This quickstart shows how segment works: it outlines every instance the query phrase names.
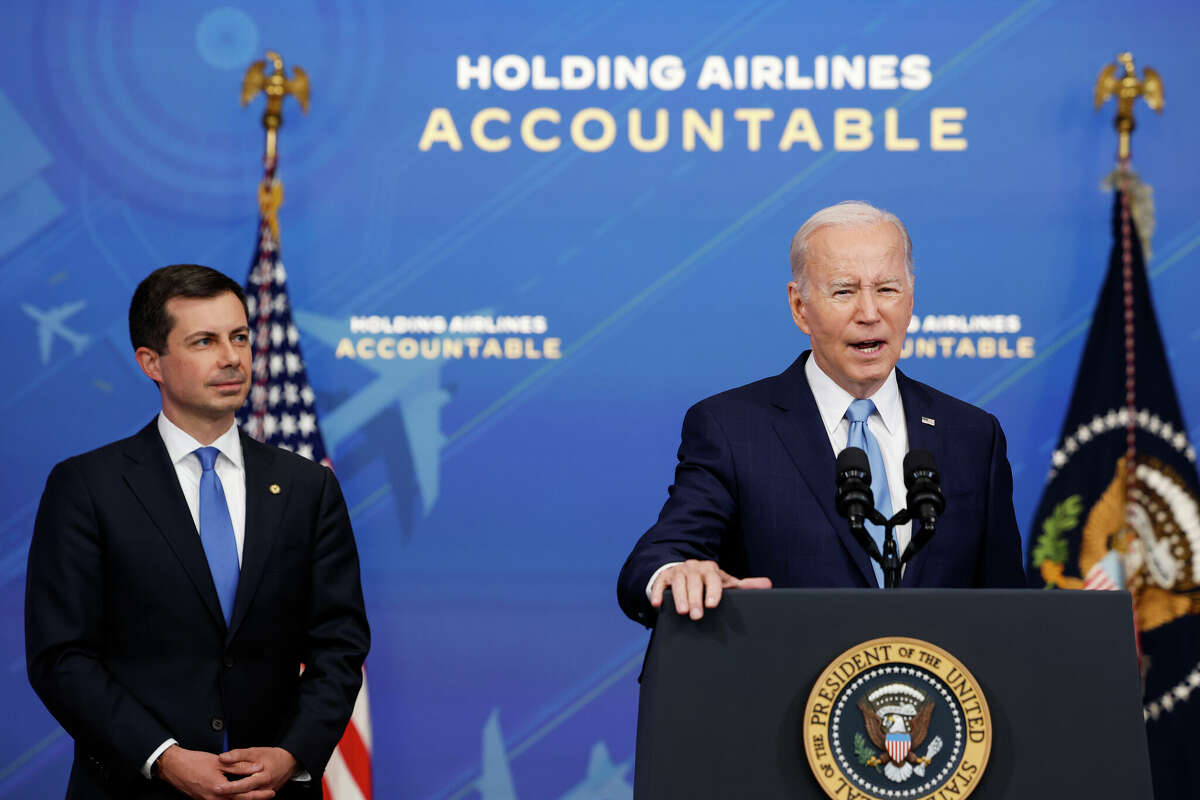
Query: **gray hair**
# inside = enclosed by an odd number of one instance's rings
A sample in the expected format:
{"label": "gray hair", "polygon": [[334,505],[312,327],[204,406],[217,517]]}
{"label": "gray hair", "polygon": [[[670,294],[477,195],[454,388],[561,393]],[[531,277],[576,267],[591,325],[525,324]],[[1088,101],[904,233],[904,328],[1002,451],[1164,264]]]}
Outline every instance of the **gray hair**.
{"label": "gray hair", "polygon": [[825,208],[812,215],[799,229],[792,240],[789,254],[793,279],[797,284],[801,297],[807,299],[809,288],[806,272],[807,251],[810,237],[824,227],[866,228],[885,223],[893,224],[901,234],[904,244],[904,253],[906,272],[910,288],[914,280],[911,239],[905,226],[894,214],[861,201],[847,200]]}

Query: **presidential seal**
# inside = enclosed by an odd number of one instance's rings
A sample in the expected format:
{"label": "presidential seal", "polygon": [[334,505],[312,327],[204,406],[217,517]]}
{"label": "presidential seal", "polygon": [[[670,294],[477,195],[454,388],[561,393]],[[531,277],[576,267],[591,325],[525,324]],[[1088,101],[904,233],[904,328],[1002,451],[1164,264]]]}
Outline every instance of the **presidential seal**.
{"label": "presidential seal", "polygon": [[978,786],[991,751],[992,729],[987,703],[976,680],[964,666],[948,652],[925,641],[900,636],[871,640],[850,648],[834,659],[817,680],[805,705],[803,731],[807,759],[819,784],[832,799],[859,798],[866,800],[963,800]]}

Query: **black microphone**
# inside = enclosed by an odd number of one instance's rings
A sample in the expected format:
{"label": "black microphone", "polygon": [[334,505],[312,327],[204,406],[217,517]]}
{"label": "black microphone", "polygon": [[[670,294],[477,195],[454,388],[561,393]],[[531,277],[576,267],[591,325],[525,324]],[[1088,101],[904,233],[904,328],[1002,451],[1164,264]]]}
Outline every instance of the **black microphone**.
{"label": "black microphone", "polygon": [[836,507],[838,513],[849,520],[851,529],[855,531],[863,529],[868,514],[874,507],[874,500],[871,488],[871,475],[867,455],[861,448],[847,446],[836,458],[836,482],[837,486]]}
{"label": "black microphone", "polygon": [[940,478],[934,457],[928,450],[917,449],[909,452],[905,457],[903,463],[904,479],[907,490],[907,505],[914,517],[920,520],[923,528],[931,530],[935,527],[937,517],[945,510],[945,500],[940,489]]}

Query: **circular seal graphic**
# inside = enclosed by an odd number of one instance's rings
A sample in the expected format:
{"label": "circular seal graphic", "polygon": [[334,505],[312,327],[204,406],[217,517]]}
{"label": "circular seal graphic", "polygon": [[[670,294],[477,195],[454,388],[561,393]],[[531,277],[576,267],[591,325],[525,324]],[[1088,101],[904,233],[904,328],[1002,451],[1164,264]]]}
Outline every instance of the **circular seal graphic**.
{"label": "circular seal graphic", "polygon": [[818,678],[804,708],[803,739],[808,762],[820,786],[831,798],[862,797],[871,800],[912,800],[948,796],[963,800],[975,790],[988,762],[992,741],[992,727],[988,706],[978,682],[962,664],[945,650],[922,640],[902,637],[885,637],[858,644],[836,657]]}

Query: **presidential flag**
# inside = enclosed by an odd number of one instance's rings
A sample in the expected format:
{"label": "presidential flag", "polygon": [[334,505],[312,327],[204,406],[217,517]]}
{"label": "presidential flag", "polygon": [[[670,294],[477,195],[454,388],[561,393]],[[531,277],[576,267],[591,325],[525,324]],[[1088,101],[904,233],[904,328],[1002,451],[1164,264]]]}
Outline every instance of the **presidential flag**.
{"label": "presidential flag", "polygon": [[[239,427],[255,439],[291,451],[332,468],[318,424],[315,401],[300,346],[300,336],[292,316],[284,268],[279,252],[277,210],[282,201],[282,186],[275,176],[274,159],[269,159],[259,193],[260,215],[257,246],[245,289],[253,334],[252,389],[238,416]],[[326,800],[371,800],[371,774],[372,737],[365,669],[363,681],[348,727],[325,768],[322,786]]]}
{"label": "presidential flag", "polygon": [[1114,245],[1067,412],[1032,529],[1034,545],[1029,560],[1031,581],[1049,588],[1131,591],[1140,646],[1145,714],[1156,800],[1200,798],[1200,781],[1191,760],[1200,744],[1200,493],[1194,450],[1181,412],[1154,309],[1135,217],[1134,198],[1149,195],[1128,169],[1117,171],[1112,225]]}

